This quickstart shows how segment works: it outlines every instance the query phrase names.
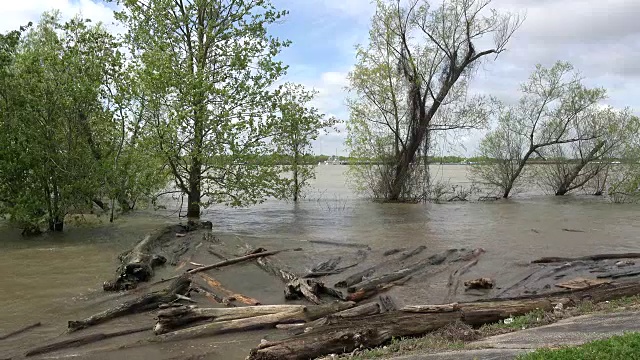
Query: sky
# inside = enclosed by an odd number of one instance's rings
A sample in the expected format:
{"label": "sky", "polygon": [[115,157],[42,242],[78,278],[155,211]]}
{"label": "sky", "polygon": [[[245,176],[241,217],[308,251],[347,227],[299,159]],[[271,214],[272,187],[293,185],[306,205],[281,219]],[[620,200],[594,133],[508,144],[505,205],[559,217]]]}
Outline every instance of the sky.
{"label": "sky", "polygon": [[[538,63],[548,67],[558,60],[569,61],[580,71],[588,85],[604,87],[608,92],[607,104],[620,108],[629,106],[637,113],[640,106],[640,0],[492,0],[490,7],[500,10],[526,14],[526,19],[507,47],[507,51],[484,63],[471,83],[471,92],[491,94],[504,101],[511,102],[517,99],[519,84],[525,81]],[[345,105],[347,76],[355,61],[355,44],[366,44],[370,19],[376,9],[368,0],[271,0],[278,9],[288,9],[289,14],[283,22],[272,27],[272,34],[293,41],[278,57],[290,66],[285,80],[300,83],[319,92],[313,104],[324,113],[344,120],[348,119],[349,113]],[[16,1],[2,0],[0,7],[0,32],[12,30],[30,21],[36,21],[44,10],[59,9],[66,19],[78,13],[93,20],[113,24],[113,5],[99,0],[26,0]],[[440,153],[467,156],[474,155],[484,131],[475,131],[457,135],[454,141],[437,149]],[[339,125],[340,132],[321,136],[314,144],[314,153],[347,155],[343,144],[346,134],[344,125]],[[119,27],[112,25],[113,32]]]}

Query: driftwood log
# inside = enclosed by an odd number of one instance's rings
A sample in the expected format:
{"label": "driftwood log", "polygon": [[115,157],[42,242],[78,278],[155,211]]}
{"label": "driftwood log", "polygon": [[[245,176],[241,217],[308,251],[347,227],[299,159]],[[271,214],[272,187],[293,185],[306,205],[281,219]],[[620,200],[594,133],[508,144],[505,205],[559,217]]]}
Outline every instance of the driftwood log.
{"label": "driftwood log", "polygon": [[163,310],[158,313],[158,320],[154,328],[154,333],[157,335],[166,333],[193,323],[212,320],[221,321],[232,320],[291,311],[304,311],[305,305],[263,305],[261,306],[240,307],[232,308],[198,308],[194,306],[185,306]]}
{"label": "driftwood log", "polygon": [[107,333],[98,333],[61,341],[37,347],[26,352],[24,357],[28,357],[43,354],[64,349],[77,347],[111,338],[152,330],[151,326],[120,331]]}
{"label": "driftwood log", "polygon": [[16,336],[23,333],[35,328],[41,326],[41,322],[37,322],[23,327],[14,331],[4,335],[0,335],[0,340],[4,340],[11,337]]}
{"label": "driftwood log", "polygon": [[613,259],[640,258],[640,253],[621,253],[617,254],[601,254],[579,257],[574,258],[558,257],[545,257],[532,261],[532,263],[536,264],[541,264],[561,262],[586,261],[596,261]]}
{"label": "driftwood log", "polygon": [[189,275],[183,275],[171,283],[166,289],[160,291],[152,292],[130,301],[125,302],[117,306],[93,315],[83,320],[68,322],[68,331],[71,332],[79,330],[108,321],[112,319],[132,314],[154,310],[158,308],[160,304],[169,303],[178,300],[178,295],[186,295],[190,287],[191,281]]}
{"label": "driftwood log", "polygon": [[170,226],[166,226],[147,235],[129,251],[122,254],[119,257],[121,264],[116,271],[115,280],[103,282],[103,289],[106,291],[119,291],[132,289],[136,287],[139,282],[146,282],[153,277],[155,267],[162,265],[168,260],[165,257],[158,254],[154,254],[153,251],[159,241],[164,237],[171,233],[186,231],[186,228],[180,225],[174,225]]}
{"label": "driftwood log", "polygon": [[[212,316],[217,321],[162,334],[157,337],[155,341],[173,341],[214,335],[232,332],[271,328],[275,328],[277,324],[282,324],[311,321],[352,307],[355,303],[345,302],[336,302],[315,306],[289,305],[261,306],[229,309],[206,309],[176,310],[176,312],[185,311],[190,317],[199,316]],[[156,332],[160,329],[169,330],[166,322],[162,324],[156,324]],[[216,319],[214,314],[220,314]],[[184,317],[180,314],[178,320]]]}
{"label": "driftwood log", "polygon": [[474,326],[497,322],[511,316],[522,315],[537,309],[550,311],[556,303],[569,303],[587,299],[597,302],[612,300],[627,296],[640,294],[640,283],[605,284],[577,291],[561,291],[550,294],[517,299],[485,301],[470,303],[448,304],[439,306],[429,305],[406,307],[400,310],[369,316],[345,319],[336,319],[305,333],[280,341],[258,347],[252,350],[248,359],[254,360],[271,359],[304,359],[315,358],[334,353],[347,353],[362,347],[367,348],[383,345],[394,337],[420,336],[458,321]]}
{"label": "driftwood log", "polygon": [[[410,276],[420,271],[429,266],[433,266],[442,264],[448,260],[452,262],[472,260],[460,269],[464,269],[473,265],[477,262],[477,258],[485,251],[481,249],[476,249],[472,251],[462,250],[448,250],[442,253],[435,254],[423,260],[417,262],[397,271],[366,280],[361,280],[346,289],[350,294],[345,299],[352,301],[362,301],[390,288],[395,285],[399,285],[408,281]],[[402,256],[406,259],[407,254],[419,252],[419,248],[409,253]],[[457,257],[450,258],[451,254],[459,253]],[[350,281],[355,281],[358,279],[353,279]]]}
{"label": "driftwood log", "polygon": [[[378,270],[389,264],[389,261],[385,261],[372,266],[352,275],[341,281],[337,282],[334,286],[337,288],[348,288],[360,283],[366,278],[370,277]],[[420,246],[410,251],[406,251],[402,253],[399,256],[392,260],[392,262],[401,262],[419,254],[427,248],[424,246]]]}
{"label": "driftwood log", "polygon": [[206,283],[209,287],[216,290],[220,292],[225,296],[221,301],[217,301],[224,303],[226,298],[229,301],[237,301],[244,304],[253,306],[262,304],[258,300],[242,294],[233,291],[226,288],[217,280],[210,276],[203,273],[198,274]]}
{"label": "driftwood log", "polygon": [[[302,248],[297,248],[293,249],[287,249],[283,250],[267,251],[256,253],[250,254],[236,258],[226,260],[213,264],[199,267],[186,271],[186,274],[194,274],[205,271],[223,267],[254,259],[267,256],[273,255],[284,252],[291,251],[302,251]],[[178,275],[165,279],[160,280],[154,283],[153,285],[165,282],[175,279],[182,275]]]}
{"label": "driftwood log", "polygon": [[301,278],[287,269],[282,265],[265,257],[260,255],[270,253],[268,252],[257,252],[248,256],[254,256],[259,267],[265,271],[281,279],[286,284],[284,292],[286,299],[290,300],[304,298],[314,304],[321,304],[322,302],[319,296],[323,293],[337,298],[343,301],[344,297],[341,293],[333,289],[328,288],[321,282],[311,279]]}

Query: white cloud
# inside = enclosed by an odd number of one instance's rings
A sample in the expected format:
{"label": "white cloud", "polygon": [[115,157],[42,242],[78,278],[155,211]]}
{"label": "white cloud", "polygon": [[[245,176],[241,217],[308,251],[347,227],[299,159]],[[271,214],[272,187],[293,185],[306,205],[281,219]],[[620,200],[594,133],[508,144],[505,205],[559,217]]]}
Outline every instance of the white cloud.
{"label": "white cloud", "polygon": [[80,14],[85,18],[89,18],[94,22],[102,22],[113,32],[116,28],[113,24],[114,20],[113,13],[113,9],[109,8],[104,2],[94,2],[90,0],[79,0],[75,1],[65,0],[23,0],[21,1],[4,1],[2,5],[2,11],[0,14],[0,31],[5,32],[15,30],[31,21],[35,23],[39,20],[43,12],[50,11],[55,9],[60,11],[63,19],[66,20],[74,17],[75,15]]}

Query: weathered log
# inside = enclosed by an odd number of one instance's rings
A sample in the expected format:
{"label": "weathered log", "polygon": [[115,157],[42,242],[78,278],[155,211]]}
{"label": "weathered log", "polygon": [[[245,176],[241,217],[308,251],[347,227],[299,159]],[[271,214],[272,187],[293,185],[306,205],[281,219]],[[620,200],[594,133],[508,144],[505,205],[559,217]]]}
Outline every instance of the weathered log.
{"label": "weathered log", "polygon": [[168,260],[160,255],[152,253],[153,249],[157,242],[170,233],[174,232],[178,229],[185,229],[180,225],[166,226],[153,232],[148,234],[129,251],[119,256],[121,264],[117,269],[115,279],[111,281],[105,281],[103,284],[103,290],[108,291],[119,291],[132,289],[136,287],[139,282],[146,282],[154,275],[154,267],[160,266]]}
{"label": "weathered log", "polygon": [[516,300],[492,302],[461,303],[458,305],[462,314],[462,321],[467,324],[474,326],[494,323],[512,316],[517,316],[525,314],[535,310],[550,311],[554,308],[550,299],[527,299],[525,300]]}
{"label": "weathered log", "polygon": [[374,286],[368,286],[365,288],[361,288],[347,296],[345,300],[359,302],[370,298],[389,289],[394,286],[398,285],[402,285],[412,278],[409,275],[398,280],[391,282],[378,284]]}
{"label": "weathered log", "polygon": [[464,282],[464,286],[468,289],[492,289],[495,285],[495,283],[493,279],[487,278],[477,278],[479,279],[475,279]]}
{"label": "weathered log", "polygon": [[318,264],[312,268],[311,272],[322,272],[331,271],[335,269],[336,269],[337,265],[341,262],[342,258],[343,257],[339,256],[337,257],[331,258]]}
{"label": "weathered log", "polygon": [[476,248],[471,255],[469,259],[468,257],[469,262],[463,265],[450,274],[448,284],[449,290],[445,301],[452,301],[455,296],[456,296],[460,281],[460,277],[469,271],[469,269],[477,264],[481,255],[486,251],[481,248]]}
{"label": "weathered log", "polygon": [[[283,250],[267,251],[251,254],[236,258],[230,259],[220,262],[213,264],[200,267],[186,271],[187,274],[194,274],[205,271],[227,266],[250,260],[262,257],[273,255],[284,252],[291,251],[302,251],[302,248],[297,248],[293,249],[287,249]],[[177,278],[181,275],[178,275],[165,279],[160,280],[154,283],[153,285],[169,281]]]}
{"label": "weathered log", "polygon": [[417,336],[439,329],[456,321],[460,321],[473,325],[480,325],[486,322],[496,322],[510,316],[522,315],[542,306],[550,309],[550,303],[539,300],[534,301],[506,302],[502,304],[489,303],[476,306],[470,306],[466,309],[461,305],[461,310],[443,313],[423,313],[396,311],[371,316],[330,321],[327,325],[315,328],[310,331],[273,344],[270,346],[253,349],[248,358],[252,360],[272,359],[304,359],[315,358],[334,353],[347,353],[362,347],[366,348],[378,346],[390,340],[394,337]]}
{"label": "weathered log", "polygon": [[[360,301],[372,296],[393,286],[408,281],[407,277],[421,270],[427,266],[441,265],[453,251],[448,250],[443,253],[433,255],[426,259],[417,262],[403,269],[361,282],[354,286],[350,286],[347,290],[352,294],[347,296],[347,300],[354,301]],[[468,256],[462,256],[456,260],[468,259]],[[419,253],[416,248],[412,253]],[[472,254],[478,251],[474,250]]]}
{"label": "weathered log", "polygon": [[253,306],[262,304],[259,301],[253,298],[237,293],[225,288],[220,282],[210,276],[205,274],[201,273],[199,275],[207,284],[209,286],[213,289],[217,290],[221,292],[228,298],[232,298],[244,304]]}
{"label": "weathered log", "polygon": [[164,310],[160,311],[157,316],[158,320],[154,328],[154,333],[157,335],[166,333],[192,323],[210,320],[224,321],[272,314],[289,311],[304,311],[306,306],[300,305],[263,305],[261,306],[240,307],[232,308],[199,308],[191,306],[186,306]]}
{"label": "weathered log", "polygon": [[[371,276],[377,270],[389,264],[389,261],[385,261],[363,270],[348,277],[344,280],[337,282],[333,287],[340,288],[348,288],[360,283],[366,278]],[[417,255],[426,249],[426,246],[420,246],[412,250],[404,252],[399,256],[392,262],[400,262],[406,260],[411,257]]]}
{"label": "weathered log", "polygon": [[61,341],[37,347],[26,352],[24,356],[28,357],[36,355],[48,353],[64,349],[76,347],[115,337],[123,336],[136,333],[153,330],[151,326],[108,333],[98,333]]}
{"label": "weathered log", "polygon": [[225,321],[217,321],[168,333],[160,335],[156,339],[163,341],[173,341],[214,335],[232,332],[262,329],[267,328],[273,328],[280,323],[298,322],[305,319],[305,313],[304,309],[300,309],[281,312],[273,314],[264,315]]}
{"label": "weathered log", "polygon": [[171,283],[166,289],[160,291],[152,292],[131,301],[124,302],[124,303],[91,316],[83,320],[68,322],[68,331],[71,332],[86,328],[87,327],[103,323],[112,319],[131,314],[144,312],[157,309],[160,304],[172,302],[177,299],[176,294],[185,295],[189,290],[191,281],[188,275],[182,275]]}
{"label": "weathered log", "polygon": [[574,258],[560,257],[545,257],[532,261],[532,263],[537,263],[541,264],[550,263],[561,262],[584,261],[597,261],[611,259],[639,258],[640,258],[640,253],[621,253],[617,254],[601,254],[579,257]]}
{"label": "weathered log", "polygon": [[519,299],[484,301],[458,304],[459,310],[441,313],[424,313],[399,311],[357,318],[330,321],[327,325],[314,328],[309,332],[280,341],[267,344],[252,350],[248,360],[267,359],[305,359],[314,358],[333,353],[346,353],[362,347],[366,348],[382,345],[393,337],[418,336],[436,330],[456,321],[475,326],[499,321],[511,316],[522,315],[537,309],[550,311],[552,306],[559,302],[564,304],[578,301],[587,298],[595,302],[607,301],[640,294],[640,282],[605,284],[577,291],[558,291],[545,296],[537,295]]}
{"label": "weathered log", "polygon": [[264,257],[258,257],[256,263],[265,271],[276,276],[286,283],[285,290],[285,298],[290,300],[302,297],[315,304],[319,304],[322,302],[318,296],[324,286],[324,284],[311,279],[302,279],[288,270],[272,261]]}
{"label": "weathered log", "polygon": [[640,275],[640,270],[633,270],[629,271],[619,272],[610,273],[599,275],[596,277],[600,279],[605,278],[617,279],[625,277],[631,277],[635,276]]}
{"label": "weathered log", "polygon": [[337,246],[341,247],[360,248],[364,249],[371,250],[369,246],[370,245],[345,242],[340,242],[321,240],[310,240],[307,242],[311,243],[329,245]]}
{"label": "weathered log", "polygon": [[433,313],[452,312],[460,310],[460,307],[458,303],[450,303],[452,304],[432,305],[415,305],[405,306],[399,310],[405,312],[422,313]]}
{"label": "weathered log", "polygon": [[18,335],[35,328],[41,326],[41,322],[37,322],[23,327],[19,329],[4,335],[0,335],[0,340],[4,340],[11,337]]}
{"label": "weathered log", "polygon": [[315,304],[321,304],[322,302],[317,295],[321,292],[321,283],[311,279],[301,279],[297,278],[288,283],[285,288],[285,299],[290,300],[294,300],[303,297]]}
{"label": "weathered log", "polygon": [[[337,321],[337,319],[355,318],[364,316],[368,316],[380,313],[381,311],[381,306],[376,302],[372,302],[332,313],[327,311],[324,317],[317,318],[317,319],[308,323],[293,327],[290,327],[292,335],[297,335],[317,327],[324,326]],[[356,304],[353,302],[348,302],[347,304]]]}
{"label": "weathered log", "polygon": [[320,305],[309,306],[305,308],[305,321],[311,321],[333,314],[338,314],[342,312],[351,310],[355,306],[355,302],[334,301],[334,302],[324,304]]}
{"label": "weathered log", "polygon": [[395,303],[391,297],[386,295],[383,295],[379,296],[379,302],[381,310],[381,312],[387,311],[393,311],[397,310],[397,307]]}

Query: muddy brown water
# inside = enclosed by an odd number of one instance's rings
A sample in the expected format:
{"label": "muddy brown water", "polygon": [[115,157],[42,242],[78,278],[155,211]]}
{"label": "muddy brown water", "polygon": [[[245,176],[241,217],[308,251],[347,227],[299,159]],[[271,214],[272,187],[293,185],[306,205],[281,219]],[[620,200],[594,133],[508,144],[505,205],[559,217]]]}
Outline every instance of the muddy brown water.
{"label": "muddy brown water", "polygon": [[[450,248],[484,248],[487,252],[468,276],[518,277],[518,265],[543,256],[577,256],[608,252],[639,252],[640,208],[636,205],[612,204],[605,199],[579,195],[557,198],[543,194],[533,187],[509,201],[474,203],[419,204],[376,204],[360,198],[345,185],[346,166],[321,165],[306,199],[297,204],[271,200],[251,208],[233,209],[217,206],[206,210],[204,218],[214,222],[214,233],[222,238],[237,239],[270,249],[302,246],[306,251],[291,259],[297,269],[307,269],[324,258],[348,251],[343,248],[307,242],[312,239],[366,244],[379,253],[390,248],[408,248],[425,244],[430,254]],[[58,336],[64,331],[66,322],[102,310],[99,300],[104,297],[99,285],[114,274],[117,255],[139,240],[143,234],[162,224],[176,222],[176,200],[168,200],[166,211],[142,212],[119,219],[115,224],[97,223],[69,226],[63,234],[48,234],[39,238],[23,239],[18,232],[2,224],[0,233],[0,335],[40,320],[44,325],[26,334],[0,341],[0,357],[15,355]],[[251,334],[231,335],[178,344],[158,344],[142,346],[132,350],[112,350],[123,344],[116,340],[95,346],[94,350],[103,347],[111,350],[90,354],[86,358],[116,359],[124,357],[134,359],[181,358],[208,350],[208,358],[244,359],[248,349],[260,342],[261,332]],[[266,303],[279,303],[281,292],[277,281],[265,275],[244,274],[240,271],[219,276],[221,281]],[[435,283],[413,290],[402,298],[403,302],[424,303],[444,299],[442,284]],[[461,165],[434,166],[433,172],[454,184],[469,185],[466,166]],[[122,327],[140,321],[151,321],[150,317],[139,316],[121,321]],[[83,357],[73,350],[48,357]],[[562,229],[575,229],[583,232],[568,232]]]}

